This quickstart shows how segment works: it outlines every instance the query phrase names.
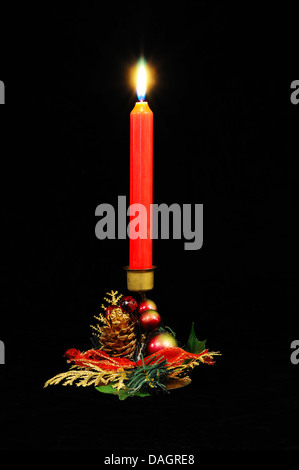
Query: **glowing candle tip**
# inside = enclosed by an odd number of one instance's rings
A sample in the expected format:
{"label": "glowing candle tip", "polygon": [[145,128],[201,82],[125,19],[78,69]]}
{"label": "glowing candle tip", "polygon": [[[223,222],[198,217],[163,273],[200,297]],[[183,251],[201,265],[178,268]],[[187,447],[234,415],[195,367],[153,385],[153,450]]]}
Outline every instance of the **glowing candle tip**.
{"label": "glowing candle tip", "polygon": [[146,94],[146,74],[145,65],[143,64],[141,64],[139,68],[137,79],[137,96],[139,100],[139,101],[143,102]]}

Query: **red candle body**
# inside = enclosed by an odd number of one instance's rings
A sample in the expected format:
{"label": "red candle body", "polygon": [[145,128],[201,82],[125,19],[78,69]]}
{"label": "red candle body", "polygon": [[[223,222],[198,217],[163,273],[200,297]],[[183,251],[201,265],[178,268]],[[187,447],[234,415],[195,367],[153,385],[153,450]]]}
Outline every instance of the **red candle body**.
{"label": "red candle body", "polygon": [[[153,202],[153,114],[149,107],[147,102],[137,102],[130,115],[130,205],[135,204],[142,204],[146,210],[146,215],[140,213],[139,218],[142,228],[146,229],[146,239],[134,239],[130,238],[130,258],[129,265],[130,269],[147,269],[152,268],[152,239],[151,216],[151,206]],[[131,215],[130,221],[136,217]]]}

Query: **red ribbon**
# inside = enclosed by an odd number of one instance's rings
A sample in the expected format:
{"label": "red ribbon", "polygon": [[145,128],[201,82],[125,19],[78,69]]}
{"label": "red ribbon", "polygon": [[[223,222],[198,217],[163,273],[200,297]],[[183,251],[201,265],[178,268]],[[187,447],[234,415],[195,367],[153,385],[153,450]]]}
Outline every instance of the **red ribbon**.
{"label": "red ribbon", "polygon": [[[179,366],[183,364],[185,360],[193,359],[197,359],[202,356],[208,353],[207,349],[202,352],[203,353],[197,354],[191,353],[184,350],[180,348],[167,348],[144,358],[145,365],[152,360],[154,364],[157,361],[162,360],[162,356],[166,360],[169,366]],[[210,358],[204,356],[204,362],[207,362],[209,364],[214,364],[214,361]],[[137,362],[137,366],[142,366],[142,360]]]}
{"label": "red ribbon", "polygon": [[204,355],[208,353],[207,349],[199,354],[194,354],[186,351],[180,348],[167,348],[146,357],[142,360],[139,360],[137,363],[125,358],[119,358],[110,356],[102,350],[89,350],[83,353],[75,349],[70,349],[66,351],[65,356],[69,362],[74,362],[76,365],[88,367],[90,363],[104,370],[109,370],[128,369],[141,366],[143,365],[143,360],[146,365],[147,364],[152,361],[152,365],[158,361],[166,360],[169,367],[176,367],[182,365],[187,360],[197,359],[203,355],[203,361],[208,364],[214,364],[213,358]]}

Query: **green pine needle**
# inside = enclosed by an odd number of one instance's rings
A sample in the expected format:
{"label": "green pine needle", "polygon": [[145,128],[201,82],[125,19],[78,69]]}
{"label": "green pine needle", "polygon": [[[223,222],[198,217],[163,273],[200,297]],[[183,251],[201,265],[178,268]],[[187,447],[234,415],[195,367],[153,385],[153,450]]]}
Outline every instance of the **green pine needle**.
{"label": "green pine needle", "polygon": [[141,356],[142,362],[142,366],[135,369],[130,372],[129,377],[125,382],[125,384],[128,390],[128,395],[131,396],[141,392],[146,393],[156,391],[160,391],[169,392],[163,382],[168,378],[169,372],[166,367],[167,361],[163,357],[159,357],[156,361],[156,357],[155,355],[146,365],[143,355]]}

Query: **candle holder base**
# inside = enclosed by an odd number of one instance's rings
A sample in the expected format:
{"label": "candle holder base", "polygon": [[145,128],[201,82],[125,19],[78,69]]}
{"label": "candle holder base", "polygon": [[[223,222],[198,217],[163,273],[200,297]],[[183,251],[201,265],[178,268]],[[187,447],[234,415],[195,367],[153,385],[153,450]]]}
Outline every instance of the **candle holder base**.
{"label": "candle holder base", "polygon": [[[95,325],[91,325],[92,331],[92,348],[82,351],[72,348],[67,350],[64,355],[69,363],[75,363],[68,371],[60,373],[46,381],[45,387],[62,383],[63,385],[92,386],[101,393],[117,395],[121,401],[129,397],[148,397],[156,393],[166,393],[189,385],[191,381],[189,374],[194,367],[203,363],[211,365],[215,363],[214,356],[220,356],[219,352],[209,351],[206,347],[206,341],[199,341],[196,335],[193,321],[188,341],[184,349],[179,346],[174,334],[169,327],[160,326],[158,330],[154,329],[148,331],[141,320],[142,313],[138,316],[138,304],[132,296],[124,296],[117,291],[106,292],[101,308],[103,312],[93,316],[97,321]],[[128,275],[130,288],[140,292],[145,298],[144,289],[152,288],[154,267],[146,270],[133,270],[126,268]],[[154,302],[147,299],[146,302]]]}
{"label": "candle holder base", "polygon": [[134,292],[138,292],[140,293],[149,291],[153,289],[154,285],[154,271],[156,268],[154,265],[152,268],[146,269],[130,269],[129,267],[125,267],[126,272],[127,276],[127,287],[129,291]]}

